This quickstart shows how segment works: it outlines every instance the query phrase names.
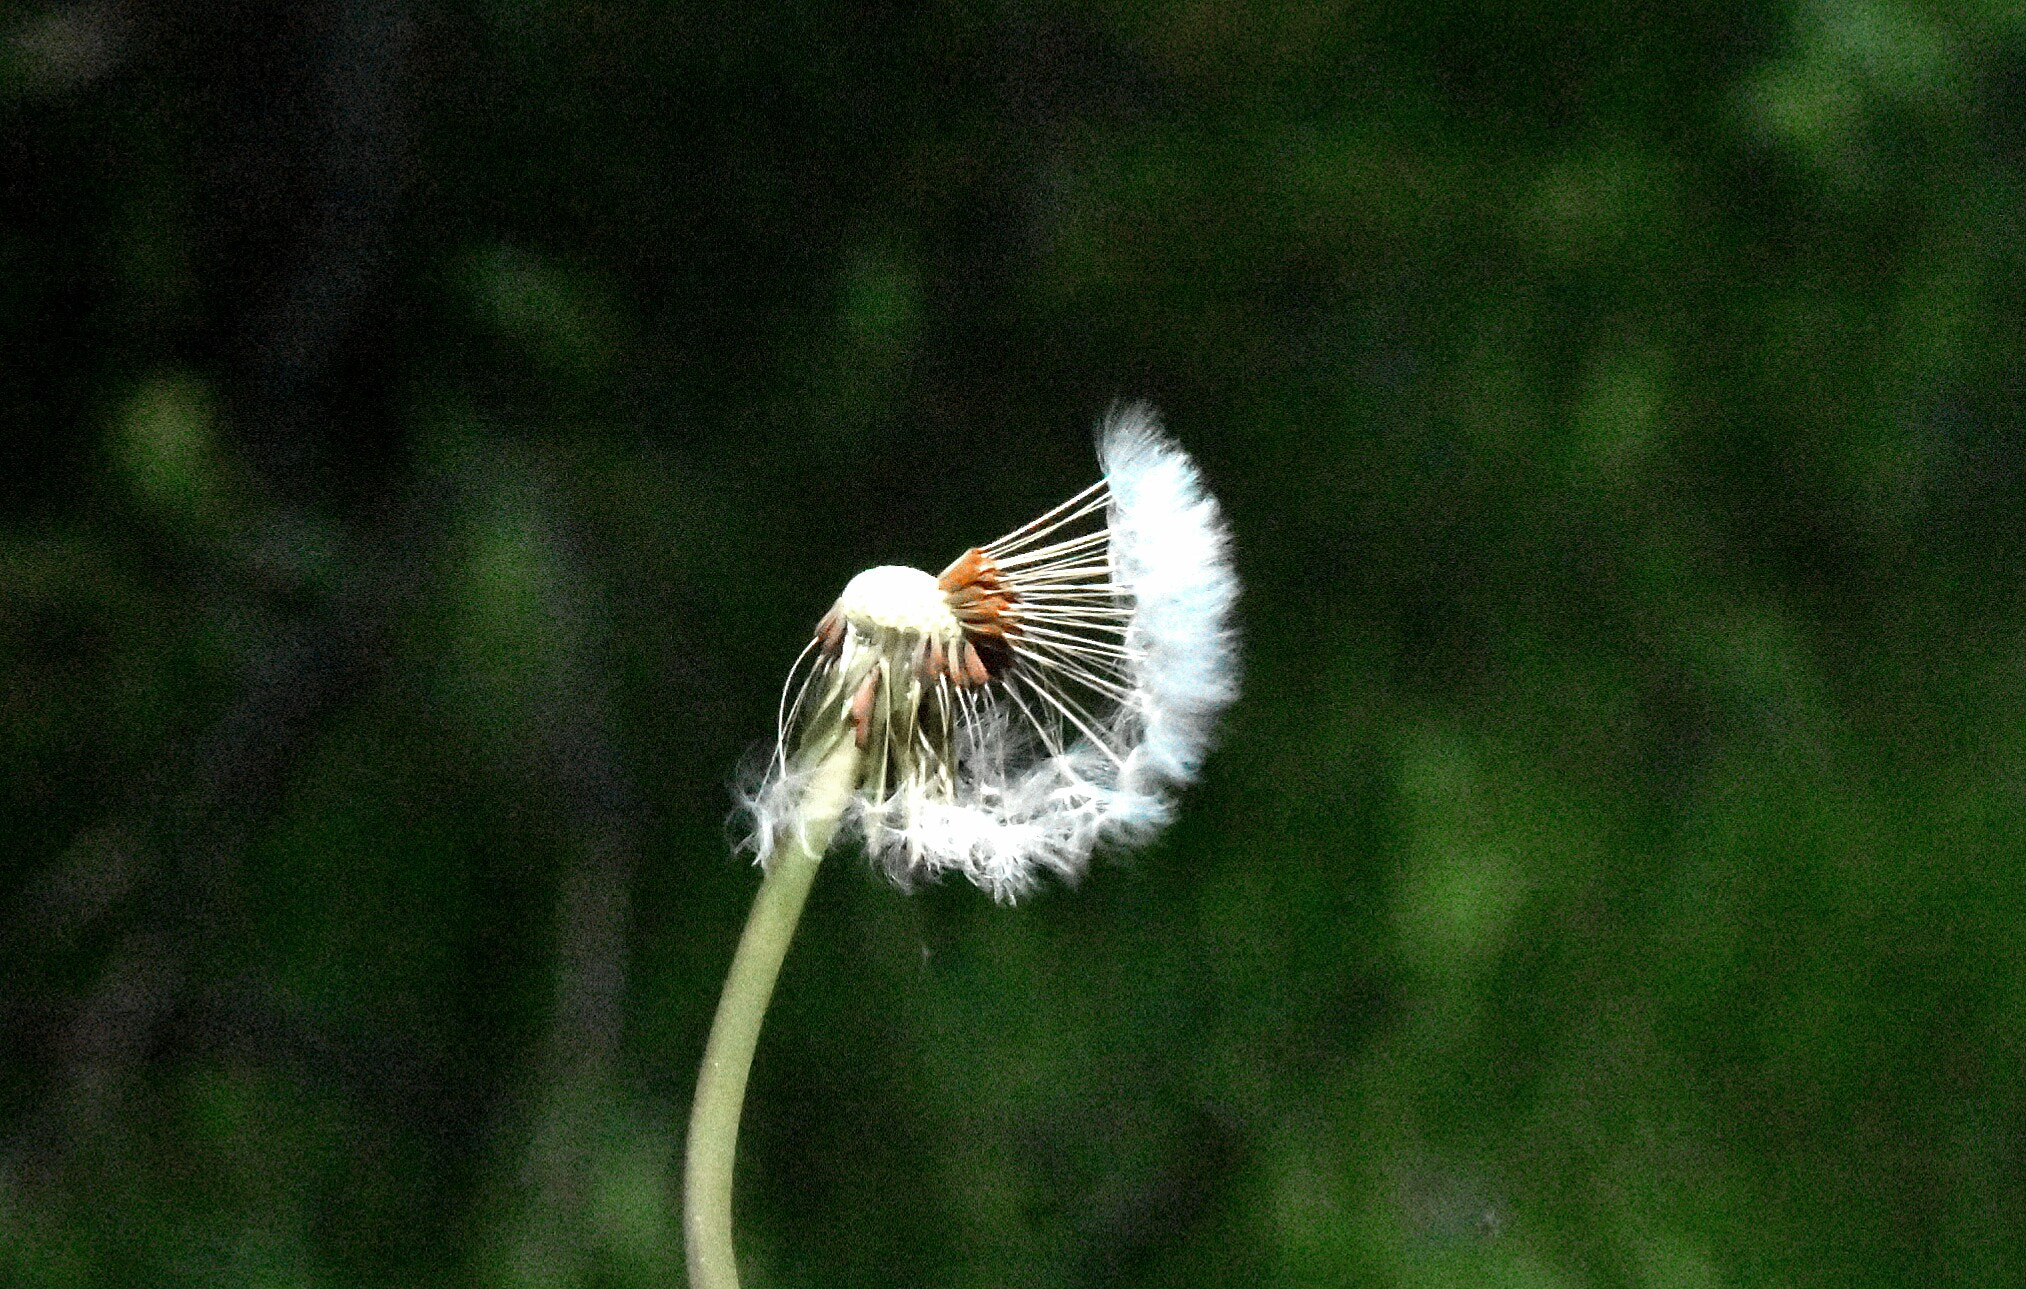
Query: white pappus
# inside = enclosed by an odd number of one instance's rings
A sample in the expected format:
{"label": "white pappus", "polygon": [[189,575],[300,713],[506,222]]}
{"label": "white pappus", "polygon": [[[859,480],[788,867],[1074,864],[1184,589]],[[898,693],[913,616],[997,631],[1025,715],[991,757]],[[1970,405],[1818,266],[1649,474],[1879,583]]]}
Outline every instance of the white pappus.
{"label": "white pappus", "polygon": [[1030,890],[1044,872],[1074,880],[1099,844],[1141,841],[1169,821],[1173,789],[1195,777],[1218,715],[1236,697],[1238,664],[1232,615],[1237,595],[1227,528],[1193,461],[1162,432],[1152,408],[1136,403],[1108,414],[1097,436],[1103,479],[1036,520],[961,556],[938,576],[894,565],[871,569],[852,579],[790,671],[778,720],[778,747],[760,782],[742,797],[752,833],[748,845],[765,864],[795,821],[808,770],[849,737],[859,748],[861,770],[841,826],[860,835],[870,856],[901,885],[955,871],[1006,902]]}

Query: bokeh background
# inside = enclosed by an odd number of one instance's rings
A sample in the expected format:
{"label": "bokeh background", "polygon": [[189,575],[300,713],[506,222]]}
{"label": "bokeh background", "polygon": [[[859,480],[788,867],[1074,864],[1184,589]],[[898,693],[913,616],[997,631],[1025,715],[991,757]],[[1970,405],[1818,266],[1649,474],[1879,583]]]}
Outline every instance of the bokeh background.
{"label": "bokeh background", "polygon": [[1958,1286],[2026,1284],[2026,21],[2009,0],[1816,0],[1688,5],[1042,0],[848,6],[789,0],[226,0],[0,3],[0,1282],[10,1285],[677,1285],[677,1152],[708,1014],[756,880],[724,840],[736,767],[768,738],[782,673],[849,574],[874,563],[940,564],[1090,481],[1092,425],[1114,398],[1153,398],[1228,506],[1244,583],[1248,692],[1170,835],[1011,910],[959,885],[901,895],[842,854],[824,872],[765,1032],[742,1144],[738,1230],[752,1286]]}

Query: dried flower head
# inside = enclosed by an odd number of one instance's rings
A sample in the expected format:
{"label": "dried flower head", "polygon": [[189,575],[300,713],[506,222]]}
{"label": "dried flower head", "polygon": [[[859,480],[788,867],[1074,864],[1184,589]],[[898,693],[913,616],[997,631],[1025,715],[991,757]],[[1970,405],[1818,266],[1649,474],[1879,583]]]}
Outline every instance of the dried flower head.
{"label": "dried flower head", "polygon": [[898,566],[874,567],[851,580],[792,669],[783,693],[776,754],[747,803],[754,849],[764,863],[795,816],[805,774],[847,738],[857,744],[863,770],[843,825],[860,833],[870,855],[901,885],[954,870],[1005,901],[1027,891],[1045,870],[1073,880],[1100,843],[1138,841],[1168,821],[1173,787],[1193,779],[1217,715],[1236,695],[1236,647],[1230,619],[1237,592],[1226,528],[1191,459],[1161,432],[1151,407],[1116,409],[1101,426],[1098,447],[1104,478],[1048,513],[992,543],[967,551],[938,576]]}

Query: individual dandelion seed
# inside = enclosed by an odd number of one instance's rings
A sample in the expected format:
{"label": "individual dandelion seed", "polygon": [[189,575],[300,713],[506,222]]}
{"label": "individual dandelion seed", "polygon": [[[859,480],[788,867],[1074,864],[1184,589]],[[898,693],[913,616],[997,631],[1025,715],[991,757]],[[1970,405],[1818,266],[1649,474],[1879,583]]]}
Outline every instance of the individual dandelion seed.
{"label": "individual dandelion seed", "polygon": [[1099,844],[1140,840],[1168,821],[1173,788],[1194,777],[1216,716],[1235,696],[1237,667],[1230,617],[1237,591],[1224,522],[1190,458],[1161,433],[1151,408],[1136,404],[1109,415],[1098,436],[1103,479],[1039,518],[959,557],[938,575],[889,565],[858,574],[823,618],[784,685],[775,756],[747,802],[752,846],[764,864],[800,810],[808,769],[846,737],[862,756],[862,776],[840,822],[899,884],[959,872],[1004,902],[1027,892],[1044,872],[1075,879]]}
{"label": "individual dandelion seed", "polygon": [[874,567],[851,580],[791,669],[778,712],[776,753],[744,800],[752,849],[767,869],[727,976],[703,1057],[688,1131],[683,1199],[687,1264],[693,1289],[737,1289],[731,1220],[731,1179],[746,1080],[775,981],[821,859],[840,830],[858,834],[871,857],[902,885],[956,871],[1008,902],[1051,872],[1073,880],[1099,845],[1143,839],[1170,818],[1173,790],[1195,776],[1217,716],[1237,694],[1236,645],[1230,620],[1237,592],[1224,522],[1190,458],[1161,433],[1152,409],[1138,404],[1112,412],[1099,430],[1100,481],[1011,534],[962,554],[938,576],[899,566]]}

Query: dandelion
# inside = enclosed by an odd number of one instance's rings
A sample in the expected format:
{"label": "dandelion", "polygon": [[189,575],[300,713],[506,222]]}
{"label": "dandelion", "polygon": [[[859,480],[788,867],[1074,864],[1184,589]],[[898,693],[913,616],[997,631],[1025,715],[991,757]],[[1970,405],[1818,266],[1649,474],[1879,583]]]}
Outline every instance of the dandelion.
{"label": "dandelion", "polygon": [[820,857],[838,834],[860,837],[869,856],[901,886],[957,872],[1006,903],[1029,891],[1047,874],[1074,881],[1098,847],[1142,841],[1169,821],[1175,790],[1196,776],[1217,717],[1236,695],[1236,649],[1230,618],[1237,592],[1224,521],[1191,459],[1164,435],[1151,408],[1135,404],[1110,414],[1098,434],[1102,479],[1028,524],[961,555],[938,575],[897,565],[873,568],[852,578],[790,670],[779,707],[776,752],[742,803],[751,826],[748,845],[768,871],[725,985],[692,1112],[685,1210],[692,1284],[735,1287],[729,1209],[731,1166],[745,1077],[776,974]]}
{"label": "dandelion", "polygon": [[863,759],[864,773],[840,821],[900,885],[954,871],[1006,902],[1028,891],[1045,872],[1073,880],[1099,844],[1140,840],[1169,820],[1172,789],[1195,776],[1215,717],[1235,695],[1235,651],[1228,618],[1236,593],[1223,520],[1190,458],[1161,434],[1150,408],[1137,404],[1109,416],[1099,438],[1104,478],[1045,515],[956,559],[937,576],[895,565],[856,576],[821,622],[784,688],[777,752],[747,807],[753,826],[750,844],[765,864],[799,816],[809,770],[847,736]]}

